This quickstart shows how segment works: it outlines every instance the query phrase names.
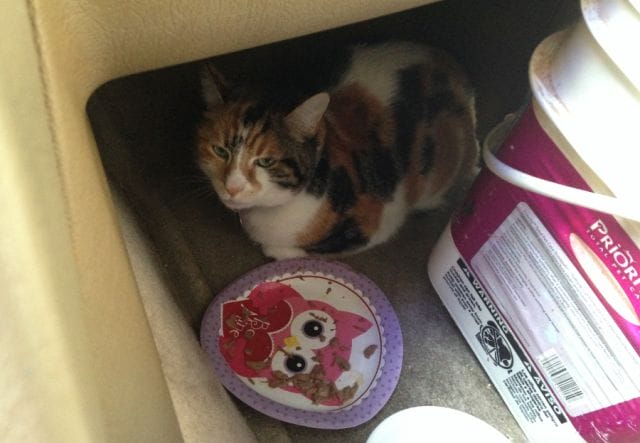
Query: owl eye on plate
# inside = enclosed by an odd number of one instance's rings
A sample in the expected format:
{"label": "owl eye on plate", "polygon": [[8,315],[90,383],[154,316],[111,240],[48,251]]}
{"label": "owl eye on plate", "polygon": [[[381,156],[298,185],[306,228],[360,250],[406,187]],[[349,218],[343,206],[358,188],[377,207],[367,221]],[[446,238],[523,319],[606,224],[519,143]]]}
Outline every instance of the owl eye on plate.
{"label": "owl eye on plate", "polygon": [[309,310],[298,314],[293,320],[291,324],[291,334],[295,336],[302,347],[309,349],[319,349],[329,345],[329,341],[336,336],[336,324],[333,318],[326,312],[319,310]]}
{"label": "owl eye on plate", "polygon": [[272,359],[271,366],[272,371],[280,371],[289,374],[290,376],[302,373],[309,373],[316,363],[313,359],[315,358],[315,353],[311,350],[298,346],[294,349],[285,351],[286,350],[281,350],[275,353]]}
{"label": "owl eye on plate", "polygon": [[305,336],[312,338],[318,337],[323,334],[324,330],[323,324],[318,320],[309,320],[305,322],[302,328]]}
{"label": "owl eye on plate", "polygon": [[285,365],[289,372],[296,373],[301,373],[306,369],[307,365],[307,360],[300,355],[296,354],[291,354],[286,357],[285,361]]}

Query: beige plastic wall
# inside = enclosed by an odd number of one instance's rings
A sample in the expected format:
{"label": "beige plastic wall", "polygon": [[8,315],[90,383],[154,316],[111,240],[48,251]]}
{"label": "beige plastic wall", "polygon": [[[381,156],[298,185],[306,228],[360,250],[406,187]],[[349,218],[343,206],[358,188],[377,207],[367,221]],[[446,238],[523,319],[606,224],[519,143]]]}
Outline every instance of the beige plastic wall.
{"label": "beige plastic wall", "polygon": [[119,76],[188,61],[326,29],[428,3],[416,0],[354,1],[328,0],[254,0],[234,1],[212,0],[11,0],[0,5],[0,239],[0,441],[82,442],[179,441],[181,436],[114,213],[114,209],[85,112],[86,100],[98,85]]}

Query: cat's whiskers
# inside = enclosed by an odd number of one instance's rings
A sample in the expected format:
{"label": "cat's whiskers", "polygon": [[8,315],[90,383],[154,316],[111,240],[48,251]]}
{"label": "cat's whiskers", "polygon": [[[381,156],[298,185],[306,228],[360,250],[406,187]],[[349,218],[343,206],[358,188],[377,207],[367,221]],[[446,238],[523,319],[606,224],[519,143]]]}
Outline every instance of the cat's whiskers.
{"label": "cat's whiskers", "polygon": [[180,184],[183,191],[183,197],[187,199],[192,199],[197,201],[204,200],[217,199],[217,195],[209,179],[205,176],[198,174],[179,177],[177,180]]}

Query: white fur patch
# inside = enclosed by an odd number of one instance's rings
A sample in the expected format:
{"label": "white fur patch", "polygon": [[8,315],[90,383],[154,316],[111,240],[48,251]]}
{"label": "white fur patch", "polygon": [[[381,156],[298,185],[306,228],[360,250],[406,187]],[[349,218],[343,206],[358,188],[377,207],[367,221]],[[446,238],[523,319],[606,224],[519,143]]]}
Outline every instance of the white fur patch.
{"label": "white fur patch", "polygon": [[[397,85],[396,73],[400,70],[416,64],[425,64],[431,59],[425,48],[417,44],[395,42],[371,47],[360,47],[355,49],[352,58],[351,67],[343,76],[338,87],[347,85],[351,83],[358,83],[365,86],[368,90],[379,98],[383,104],[390,105],[396,93]],[[382,64],[380,60],[386,60]]]}
{"label": "white fur patch", "polygon": [[233,160],[231,173],[227,177],[225,184],[225,188],[239,188],[242,190],[240,194],[246,190],[249,183],[245,176],[242,173],[239,167],[240,159],[241,158],[237,157]]}
{"label": "white fur patch", "polygon": [[296,238],[299,233],[305,230],[315,217],[316,213],[322,204],[323,200],[304,193],[299,193],[290,202],[276,207],[266,207],[254,208],[241,212],[242,226],[253,240],[263,245],[265,249],[283,249],[296,247]]}
{"label": "white fur patch", "polygon": [[371,238],[367,248],[371,247],[384,242],[394,235],[404,222],[406,218],[409,208],[406,199],[406,188],[404,182],[399,184],[393,196],[393,199],[385,204],[378,229]]}
{"label": "white fur patch", "polygon": [[[280,206],[254,208],[241,212],[241,217],[243,228],[253,240],[261,244],[266,255],[279,259],[297,257],[306,255],[305,251],[299,248],[296,242],[297,236],[306,229],[313,221],[324,200],[301,192],[293,198],[290,202]],[[384,242],[394,235],[404,222],[410,209],[406,202],[406,189],[402,182],[395,192],[392,200],[385,205],[377,231],[372,237],[367,245],[358,250],[364,250]]]}

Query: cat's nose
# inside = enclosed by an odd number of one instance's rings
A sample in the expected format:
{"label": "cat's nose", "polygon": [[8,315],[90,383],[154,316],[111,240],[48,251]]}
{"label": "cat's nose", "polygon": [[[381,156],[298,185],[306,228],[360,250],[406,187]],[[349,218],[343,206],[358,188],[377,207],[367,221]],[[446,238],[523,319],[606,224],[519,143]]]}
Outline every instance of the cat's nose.
{"label": "cat's nose", "polygon": [[226,190],[230,196],[230,197],[234,197],[238,194],[243,190],[243,186],[233,185],[228,185],[227,187],[226,185]]}

